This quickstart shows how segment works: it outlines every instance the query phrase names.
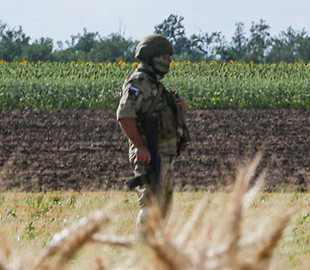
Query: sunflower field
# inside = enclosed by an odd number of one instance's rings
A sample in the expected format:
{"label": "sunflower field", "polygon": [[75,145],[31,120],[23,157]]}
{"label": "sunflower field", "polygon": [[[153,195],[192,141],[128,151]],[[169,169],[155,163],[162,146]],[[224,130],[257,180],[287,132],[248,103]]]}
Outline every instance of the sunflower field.
{"label": "sunflower field", "polygon": [[[273,64],[240,63],[236,62],[222,63],[213,61],[209,63],[203,62],[196,63],[186,62],[172,62],[170,72],[163,80],[167,88],[178,91],[186,100],[191,109],[222,109],[235,108],[246,109],[259,108],[263,109],[270,108],[310,109],[310,64],[303,63],[285,64],[287,63]],[[137,68],[138,63],[126,63],[121,61],[116,63],[102,63],[80,62],[63,63],[55,62],[10,62],[0,61],[0,110],[35,110],[58,109],[115,109],[118,103],[123,80]]]}

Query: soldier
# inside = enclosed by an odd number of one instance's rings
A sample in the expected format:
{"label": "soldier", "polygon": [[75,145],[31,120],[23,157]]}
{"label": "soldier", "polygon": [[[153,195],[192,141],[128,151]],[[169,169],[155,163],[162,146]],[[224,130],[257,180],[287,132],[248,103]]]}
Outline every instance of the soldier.
{"label": "soldier", "polygon": [[[137,69],[124,81],[120,102],[117,111],[117,118],[123,131],[127,136],[129,140],[129,159],[134,171],[135,176],[144,175],[152,160],[148,145],[143,122],[143,116],[150,114],[157,117],[158,127],[158,152],[160,157],[159,188],[156,192],[155,197],[159,206],[163,219],[167,216],[172,201],[173,185],[172,173],[173,157],[177,156],[189,139],[188,131],[186,127],[184,117],[182,113],[188,110],[186,102],[177,93],[166,90],[160,80],[169,72],[173,47],[163,35],[150,35],[141,40],[136,47],[135,57],[141,61]],[[140,210],[137,221],[137,229],[147,215],[147,207],[151,205],[152,195],[150,186],[145,184],[136,188],[139,198]]]}

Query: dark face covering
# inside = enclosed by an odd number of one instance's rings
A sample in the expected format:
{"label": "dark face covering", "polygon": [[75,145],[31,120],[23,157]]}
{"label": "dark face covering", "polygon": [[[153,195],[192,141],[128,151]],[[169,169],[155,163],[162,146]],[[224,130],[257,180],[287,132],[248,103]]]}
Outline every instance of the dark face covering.
{"label": "dark face covering", "polygon": [[171,61],[170,55],[166,54],[160,54],[162,55],[154,56],[152,59],[152,65],[155,70],[156,73],[162,76],[163,76],[169,72],[170,65]]}

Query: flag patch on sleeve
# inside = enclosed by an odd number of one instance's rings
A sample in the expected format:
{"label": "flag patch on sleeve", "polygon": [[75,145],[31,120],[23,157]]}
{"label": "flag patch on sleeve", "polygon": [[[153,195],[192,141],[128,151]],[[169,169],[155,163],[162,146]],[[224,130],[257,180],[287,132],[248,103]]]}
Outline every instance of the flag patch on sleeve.
{"label": "flag patch on sleeve", "polygon": [[129,93],[132,94],[136,95],[137,96],[139,94],[140,90],[139,89],[132,86],[130,87],[129,88]]}

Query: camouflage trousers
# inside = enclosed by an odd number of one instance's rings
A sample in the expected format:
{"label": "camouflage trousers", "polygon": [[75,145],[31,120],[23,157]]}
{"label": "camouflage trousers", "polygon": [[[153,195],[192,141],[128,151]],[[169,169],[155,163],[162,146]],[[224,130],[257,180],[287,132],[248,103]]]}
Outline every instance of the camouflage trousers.
{"label": "camouflage trousers", "polygon": [[[171,207],[173,194],[173,156],[169,155],[160,154],[161,161],[160,162],[160,183],[158,191],[155,195],[155,199],[156,199],[160,209],[163,219],[167,216]],[[151,205],[152,201],[154,197],[148,185],[144,185],[136,188],[137,193],[139,198],[139,203],[141,210],[146,208]],[[135,176],[144,175],[146,172],[147,165],[138,161],[137,160],[134,164],[134,172]],[[140,211],[140,215],[143,214],[143,211]]]}

